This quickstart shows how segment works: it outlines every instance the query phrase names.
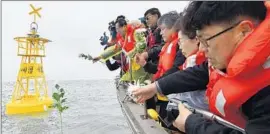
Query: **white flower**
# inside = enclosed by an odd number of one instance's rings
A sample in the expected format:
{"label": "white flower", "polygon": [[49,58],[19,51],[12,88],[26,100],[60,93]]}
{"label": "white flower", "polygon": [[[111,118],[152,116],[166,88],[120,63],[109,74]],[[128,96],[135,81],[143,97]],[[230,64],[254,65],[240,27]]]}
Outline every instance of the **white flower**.
{"label": "white flower", "polygon": [[138,79],[137,83],[135,80],[135,84],[131,84],[130,82],[127,90],[127,94],[132,100],[136,102],[137,101],[137,97],[132,94],[132,92],[136,89],[140,88],[140,83]]}

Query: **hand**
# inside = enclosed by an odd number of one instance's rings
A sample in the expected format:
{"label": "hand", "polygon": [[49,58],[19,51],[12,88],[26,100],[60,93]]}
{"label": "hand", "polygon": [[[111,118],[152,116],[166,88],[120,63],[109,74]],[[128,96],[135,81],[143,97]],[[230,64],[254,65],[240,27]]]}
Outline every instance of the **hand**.
{"label": "hand", "polygon": [[140,65],[140,66],[144,66],[146,64],[146,60],[144,58],[141,54],[137,53],[135,56],[135,59],[136,63]]}
{"label": "hand", "polygon": [[148,53],[146,52],[144,52],[141,54],[144,59],[147,60],[148,58]]}
{"label": "hand", "polygon": [[93,63],[94,63],[100,60],[102,58],[99,56],[97,57],[95,57],[92,59]]}
{"label": "hand", "polygon": [[174,126],[180,130],[180,131],[185,132],[185,124],[187,118],[189,118],[187,117],[193,113],[185,107],[182,103],[179,103],[178,107],[179,111],[179,114],[175,121],[173,123]]}
{"label": "hand", "polygon": [[138,98],[137,101],[137,103],[141,103],[145,102],[145,100],[149,99],[154,96],[157,92],[157,89],[155,84],[153,83],[142,87],[140,87],[138,88],[133,90],[132,93],[134,95]]}

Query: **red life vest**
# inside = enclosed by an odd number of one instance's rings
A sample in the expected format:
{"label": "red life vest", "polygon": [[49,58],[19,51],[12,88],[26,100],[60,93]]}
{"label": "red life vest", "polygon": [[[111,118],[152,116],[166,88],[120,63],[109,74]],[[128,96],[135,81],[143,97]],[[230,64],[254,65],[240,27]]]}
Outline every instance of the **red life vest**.
{"label": "red life vest", "polygon": [[117,45],[116,49],[122,46],[120,45],[124,43],[124,39],[122,37],[118,32],[116,36],[116,41]]}
{"label": "red life vest", "polygon": [[172,36],[172,41],[168,42],[163,46],[161,51],[159,55],[158,70],[154,76],[153,79],[155,80],[159,78],[167,71],[171,68],[172,68],[176,54],[177,50],[176,52],[178,45],[178,37],[177,33],[174,33]]}
{"label": "red life vest", "polygon": [[135,45],[134,32],[135,30],[139,28],[140,27],[133,27],[133,26],[129,24],[125,27],[127,28],[126,31],[127,29],[126,36],[124,38],[119,34],[117,32],[117,42],[121,47],[122,48],[127,52],[128,52],[133,49]]}
{"label": "red life vest", "polygon": [[[135,44],[134,33],[136,29],[141,28],[139,27],[135,27],[129,24],[125,27],[127,28],[127,32],[125,38],[124,38],[118,33],[117,32],[116,41],[117,45],[116,49],[118,49],[118,47],[124,48],[123,49],[127,52],[128,52],[134,48]],[[124,72],[127,72],[129,69],[129,63],[126,58],[127,58],[126,55],[122,54],[123,65],[122,68]]]}
{"label": "red life vest", "polygon": [[[121,68],[124,72],[125,74],[128,70],[129,69],[129,65],[126,59],[126,57],[124,53],[120,53],[122,59],[122,63],[121,62],[121,60],[117,60],[118,63],[121,64],[122,64],[123,62],[123,65],[121,65]],[[118,33],[117,32],[116,39],[115,43],[117,43],[115,49],[118,49],[120,47],[122,46],[120,45],[124,43],[124,41],[120,34]]]}
{"label": "red life vest", "polygon": [[179,66],[180,71],[181,70],[184,70],[189,67],[192,67],[196,65],[199,65],[205,61],[206,59],[204,52],[196,50],[197,51],[194,51],[191,55],[186,58],[186,60],[183,65]]}
{"label": "red life vest", "polygon": [[227,73],[225,74],[220,71],[214,69],[209,66],[209,82],[207,88],[206,96],[208,97],[209,103],[209,108],[211,112],[240,127],[244,128],[246,124],[246,120],[240,109],[243,104],[258,92],[262,89],[270,84],[270,26],[270,3],[265,1],[265,6],[268,3],[267,9],[268,9],[267,15],[265,20],[239,45],[229,63],[227,69]]}

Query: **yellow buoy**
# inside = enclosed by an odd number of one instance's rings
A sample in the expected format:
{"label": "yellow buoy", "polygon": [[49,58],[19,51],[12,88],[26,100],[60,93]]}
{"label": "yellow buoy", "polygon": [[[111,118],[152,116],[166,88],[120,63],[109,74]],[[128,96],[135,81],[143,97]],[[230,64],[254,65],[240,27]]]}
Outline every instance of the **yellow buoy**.
{"label": "yellow buoy", "polygon": [[159,114],[153,109],[147,109],[147,113],[150,117],[151,118],[157,121],[159,118]]}
{"label": "yellow buoy", "polygon": [[25,114],[30,113],[47,111],[47,108],[51,105],[53,101],[48,95],[47,89],[48,89],[43,68],[43,62],[42,58],[45,57],[45,44],[51,41],[44,38],[40,38],[38,34],[37,35],[37,30],[38,26],[36,22],[36,15],[41,18],[41,15],[37,12],[42,9],[40,8],[37,9],[31,4],[33,11],[28,14],[34,15],[34,22],[31,23],[31,33],[26,37],[18,37],[14,38],[18,43],[18,56],[22,56],[21,62],[20,69],[18,74],[16,83],[15,88],[13,92],[11,100],[6,106],[6,114]]}

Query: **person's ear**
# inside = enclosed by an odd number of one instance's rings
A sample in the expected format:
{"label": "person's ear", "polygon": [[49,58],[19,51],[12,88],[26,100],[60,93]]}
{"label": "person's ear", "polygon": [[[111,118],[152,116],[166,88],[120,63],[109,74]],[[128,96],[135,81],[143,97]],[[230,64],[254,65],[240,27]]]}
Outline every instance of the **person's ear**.
{"label": "person's ear", "polygon": [[238,31],[239,29],[242,34],[244,38],[245,37],[251,33],[254,29],[254,24],[250,21],[247,20],[243,21],[239,24],[238,29]]}

